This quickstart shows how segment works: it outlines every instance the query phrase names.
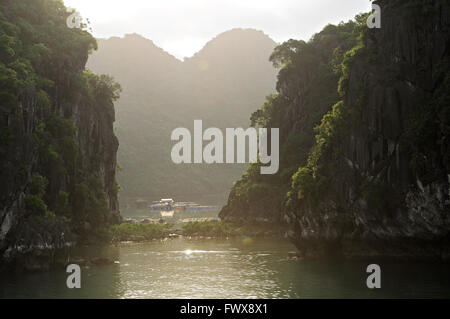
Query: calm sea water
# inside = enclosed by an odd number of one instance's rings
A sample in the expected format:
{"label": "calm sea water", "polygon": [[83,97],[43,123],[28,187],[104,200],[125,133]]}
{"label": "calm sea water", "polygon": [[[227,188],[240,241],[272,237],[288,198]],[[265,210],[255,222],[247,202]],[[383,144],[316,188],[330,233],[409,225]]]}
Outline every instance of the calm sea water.
{"label": "calm sea water", "polygon": [[382,289],[371,290],[366,287],[366,268],[369,262],[308,261],[292,260],[287,254],[296,250],[291,244],[283,240],[247,239],[220,240],[176,239],[140,244],[122,244],[118,246],[85,249],[75,253],[86,258],[104,256],[120,263],[114,265],[82,268],[81,289],[70,290],[66,286],[67,274],[63,271],[55,271],[44,273],[9,275],[0,275],[0,298],[395,298],[417,298],[450,297],[450,266],[439,264],[411,263],[393,263],[379,262],[382,270]]}

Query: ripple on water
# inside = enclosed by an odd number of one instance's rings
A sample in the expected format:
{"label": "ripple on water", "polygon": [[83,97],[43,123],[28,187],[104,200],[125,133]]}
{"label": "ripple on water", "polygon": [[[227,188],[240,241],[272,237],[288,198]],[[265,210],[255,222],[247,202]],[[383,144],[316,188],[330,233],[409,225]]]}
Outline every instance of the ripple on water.
{"label": "ripple on water", "polygon": [[[376,291],[368,290],[365,285],[365,270],[366,264],[357,262],[303,261],[289,259],[287,254],[293,250],[292,245],[284,241],[271,239],[255,239],[250,243],[244,244],[239,240],[190,240],[176,239],[163,242],[157,242],[112,246],[103,251],[104,256],[114,260],[119,260],[120,264],[105,267],[94,267],[82,270],[83,278],[83,289],[70,291],[64,285],[67,274],[63,271],[44,274],[29,274],[18,276],[4,276],[0,278],[0,297],[45,298],[218,298],[342,298],[357,297],[361,298],[382,297],[450,297],[450,274],[446,266],[417,264],[383,263],[383,289]],[[99,254],[99,250],[92,250],[90,254]]]}

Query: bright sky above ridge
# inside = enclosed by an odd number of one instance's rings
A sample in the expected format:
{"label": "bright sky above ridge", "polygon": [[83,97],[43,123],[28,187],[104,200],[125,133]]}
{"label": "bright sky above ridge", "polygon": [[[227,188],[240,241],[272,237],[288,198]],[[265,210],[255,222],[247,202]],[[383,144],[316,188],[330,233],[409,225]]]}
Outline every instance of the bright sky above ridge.
{"label": "bright sky above ridge", "polygon": [[137,33],[154,41],[156,45],[180,59],[191,56],[202,48],[210,39],[223,32],[233,28],[252,28],[261,30],[277,42],[282,42],[291,38],[307,40],[315,33],[319,31],[328,23],[337,23],[351,19],[358,13],[370,11],[372,3],[368,0],[213,0],[64,0],[66,6],[77,9],[83,17],[90,20],[94,35],[99,38],[108,38],[112,36],[122,36],[129,33]]}

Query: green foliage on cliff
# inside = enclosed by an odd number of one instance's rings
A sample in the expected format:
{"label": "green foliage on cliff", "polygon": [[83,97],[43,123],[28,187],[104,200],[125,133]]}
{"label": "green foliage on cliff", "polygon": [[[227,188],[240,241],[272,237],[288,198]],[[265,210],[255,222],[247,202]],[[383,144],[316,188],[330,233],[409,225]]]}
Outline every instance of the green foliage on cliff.
{"label": "green foliage on cliff", "polygon": [[51,90],[56,82],[65,89],[69,89],[70,81],[74,74],[84,67],[89,52],[97,47],[96,41],[89,33],[80,29],[68,29],[65,21],[69,15],[62,1],[58,0],[47,1],[41,0],[21,0],[17,1],[5,0],[0,5],[0,51],[1,87],[9,90],[1,90],[0,96],[2,104],[13,108],[17,105],[19,96],[25,93],[25,90],[31,86],[38,90],[42,89]]}
{"label": "green foliage on cliff", "polygon": [[104,188],[102,182],[97,178],[91,177],[86,181],[76,184],[72,194],[71,201],[74,213],[76,214],[78,220],[85,220],[89,222],[93,225],[102,225],[105,221],[104,219],[107,212],[106,196],[104,192]]}
{"label": "green foliage on cliff", "polygon": [[46,191],[48,184],[48,180],[44,177],[36,173],[32,175],[32,181],[30,185],[30,189],[29,190],[30,194],[35,195],[42,197],[46,192]]}
{"label": "green foliage on cliff", "polygon": [[[68,28],[66,20],[70,14],[61,0],[5,0],[0,2],[0,123],[0,178],[2,182],[0,189],[0,204],[4,206],[10,205],[10,197],[21,184],[26,186],[25,210],[32,215],[43,216],[48,219],[59,219],[72,222],[72,228],[79,231],[87,220],[94,230],[106,223],[107,203],[104,181],[99,181],[98,165],[106,161],[102,150],[97,146],[105,141],[90,140],[82,145],[81,137],[84,133],[81,121],[89,121],[80,115],[96,114],[92,119],[96,121],[103,118],[111,130],[114,117],[113,102],[118,99],[121,88],[110,76],[94,74],[84,69],[89,54],[98,47],[94,37],[86,31],[87,26],[83,23],[80,28]],[[79,122],[75,123],[76,116],[80,117]],[[91,113],[84,110],[91,108]]]}
{"label": "green foliage on cliff", "polygon": [[112,76],[103,74],[101,75],[95,75],[91,70],[86,70],[83,74],[82,78],[85,82],[85,86],[87,90],[87,93],[90,98],[97,103],[109,105],[108,104],[119,99],[122,88],[120,84],[116,82]]}
{"label": "green foliage on cliff", "polygon": [[311,150],[305,167],[300,167],[298,171],[292,176],[292,188],[298,191],[298,198],[301,199],[307,198],[311,203],[316,204],[321,200],[334,180],[334,176],[339,173],[339,168],[336,164],[339,157],[339,149],[336,147],[348,130],[349,113],[342,101],[334,105],[331,111],[323,116],[321,123],[317,128],[316,143]]}
{"label": "green foliage on cliff", "polygon": [[60,116],[59,114],[51,113],[48,118],[40,122],[38,127],[35,133],[35,137],[39,144],[40,161],[46,170],[56,170],[63,173],[67,173],[74,170],[78,149],[75,139],[75,127],[73,121]]}
{"label": "green foliage on cliff", "polygon": [[[385,18],[382,29],[369,29],[366,24],[367,14],[358,15],[353,23],[328,26],[308,42],[291,40],[276,48],[272,56],[272,62],[281,68],[278,77],[278,94],[269,97],[263,107],[252,115],[252,124],[257,126],[280,127],[280,173],[276,176],[262,177],[252,167],[234,186],[227,205],[222,210],[221,217],[232,219],[271,216],[276,219],[280,210],[288,210],[287,218],[316,218],[319,225],[301,226],[321,229],[321,222],[332,228],[332,222],[327,218],[336,213],[341,221],[350,215],[368,213],[362,217],[384,222],[406,210],[424,210],[423,206],[411,208],[415,203],[411,203],[417,184],[421,192],[427,193],[428,186],[446,190],[450,168],[450,150],[448,141],[450,137],[450,61],[448,57],[448,32],[437,17],[449,11],[445,1],[381,1]],[[444,191],[439,191],[430,207],[430,211],[437,214],[447,210],[448,196]],[[335,232],[340,232],[344,227],[337,222]]]}
{"label": "green foliage on cliff", "polygon": [[43,216],[47,213],[48,209],[46,204],[44,203],[43,198],[46,192],[48,184],[48,180],[44,177],[36,173],[32,175],[32,181],[29,187],[29,195],[25,199],[25,205],[28,211],[35,215],[39,216]]}
{"label": "green foliage on cliff", "polygon": [[[356,23],[353,32],[357,41],[353,48],[344,53],[341,64],[336,66],[341,71],[338,86],[338,91],[342,100],[335,104],[329,112],[323,116],[321,123],[316,129],[315,145],[311,149],[308,156],[307,165],[299,168],[292,178],[292,190],[296,192],[299,200],[307,203],[311,207],[316,207],[326,200],[345,206],[351,203],[345,203],[343,188],[336,185],[347,183],[349,179],[353,179],[352,186],[366,202],[373,211],[383,214],[389,211],[390,188],[377,178],[369,178],[360,172],[357,166],[347,156],[348,136],[356,133],[351,133],[352,127],[357,123],[363,121],[363,115],[367,110],[367,93],[361,83],[356,97],[348,98],[349,81],[351,73],[355,67],[355,63],[368,60],[372,64],[377,64],[377,56],[373,52],[369,53],[366,47],[368,32],[366,25],[367,14],[362,14],[355,18]],[[364,126],[358,129],[358,134],[362,136],[367,140],[377,141],[376,133]],[[351,109],[347,103],[353,104]]]}
{"label": "green foliage on cliff", "polygon": [[28,211],[35,215],[44,216],[48,210],[47,206],[42,199],[42,198],[36,195],[28,195],[25,199],[25,204]]}
{"label": "green foliage on cliff", "polygon": [[[261,127],[280,127],[280,170],[276,175],[264,176],[259,173],[259,164],[251,165],[240,181],[236,182],[230,194],[228,203],[221,212],[222,217],[240,217],[245,218],[249,215],[272,218],[283,209],[283,203],[292,183],[291,177],[295,174],[295,187],[302,187],[301,196],[308,194],[319,194],[326,183],[325,172],[320,167],[321,155],[327,153],[334,138],[333,133],[338,130],[338,123],[345,115],[345,108],[339,103],[338,82],[345,72],[349,71],[342,67],[360,50],[345,54],[359,43],[358,23],[351,21],[337,25],[328,25],[319,33],[313,36],[309,42],[289,40],[276,48],[270,58],[275,67],[281,67],[278,76],[277,89],[278,93],[268,97],[262,107],[251,116],[251,125]],[[309,152],[318,139],[320,145],[313,148],[312,155],[308,157]],[[305,167],[297,173],[298,167]],[[248,215],[243,212],[249,211]]]}

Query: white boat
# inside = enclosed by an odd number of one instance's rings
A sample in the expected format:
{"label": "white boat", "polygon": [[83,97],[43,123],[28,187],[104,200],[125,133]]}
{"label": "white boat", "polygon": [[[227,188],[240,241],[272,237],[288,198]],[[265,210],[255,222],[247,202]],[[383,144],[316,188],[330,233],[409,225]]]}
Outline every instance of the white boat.
{"label": "white boat", "polygon": [[162,217],[166,217],[170,218],[174,216],[174,211],[213,211],[219,208],[215,206],[200,206],[199,204],[192,202],[176,202],[172,199],[163,199],[154,202],[150,207],[152,211],[160,213]]}
{"label": "white boat", "polygon": [[161,216],[161,217],[165,217],[169,218],[173,217],[174,213],[174,205],[175,203],[173,199],[162,199],[159,201],[157,201],[153,203],[150,207],[152,211],[160,212]]}
{"label": "white boat", "polygon": [[165,211],[163,210],[161,211],[160,212],[162,217],[168,217],[170,218],[174,216],[174,210],[169,211]]}

